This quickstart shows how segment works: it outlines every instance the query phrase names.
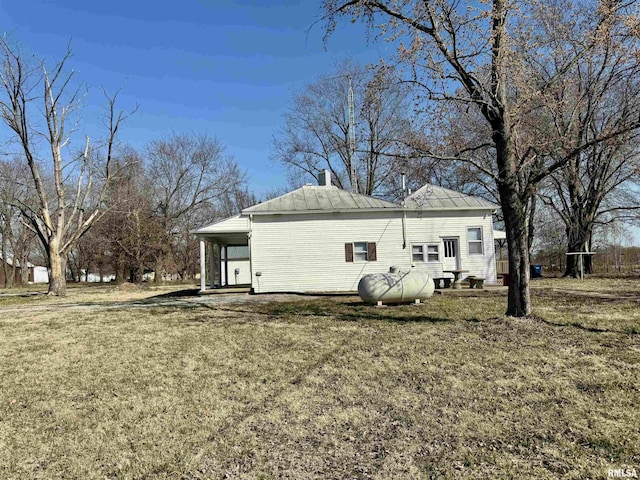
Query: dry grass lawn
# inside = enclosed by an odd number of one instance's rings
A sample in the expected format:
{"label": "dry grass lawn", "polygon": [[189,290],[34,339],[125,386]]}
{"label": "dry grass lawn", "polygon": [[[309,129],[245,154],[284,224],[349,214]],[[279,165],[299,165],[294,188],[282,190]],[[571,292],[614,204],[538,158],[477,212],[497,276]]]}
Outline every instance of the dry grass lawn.
{"label": "dry grass lawn", "polygon": [[[534,283],[535,317],[526,319],[504,318],[505,293],[487,290],[474,296],[436,295],[425,306],[367,307],[356,297],[299,298],[294,301],[238,304],[187,303],[171,306],[128,306],[127,301],[167,292],[148,290],[134,294],[104,289],[72,290],[66,299],[50,299],[43,296],[0,298],[0,478],[156,479],[245,478],[341,479],[524,478],[547,479],[607,478],[608,468],[635,468],[640,476],[640,280],[557,280]],[[87,308],[65,307],[79,301]]]}

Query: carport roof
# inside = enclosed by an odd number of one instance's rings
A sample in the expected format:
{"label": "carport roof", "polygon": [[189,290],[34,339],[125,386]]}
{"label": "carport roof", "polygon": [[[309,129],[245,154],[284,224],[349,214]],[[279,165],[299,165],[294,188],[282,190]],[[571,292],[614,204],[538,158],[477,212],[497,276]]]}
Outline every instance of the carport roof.
{"label": "carport roof", "polygon": [[200,235],[207,234],[225,234],[232,233],[245,234],[250,231],[248,218],[238,214],[228,218],[216,221],[208,225],[199,228],[193,231],[192,233]]}

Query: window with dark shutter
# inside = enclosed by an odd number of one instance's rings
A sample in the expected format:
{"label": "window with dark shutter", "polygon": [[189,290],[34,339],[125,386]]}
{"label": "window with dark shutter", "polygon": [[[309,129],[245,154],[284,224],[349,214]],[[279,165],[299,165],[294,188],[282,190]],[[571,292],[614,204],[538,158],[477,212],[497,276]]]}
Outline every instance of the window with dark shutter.
{"label": "window with dark shutter", "polygon": [[371,261],[376,261],[377,259],[377,254],[376,243],[374,242],[369,242],[367,248],[368,246],[368,260]]}
{"label": "window with dark shutter", "polygon": [[354,261],[353,254],[353,244],[351,243],[345,243],[345,261],[348,262],[352,262]]}

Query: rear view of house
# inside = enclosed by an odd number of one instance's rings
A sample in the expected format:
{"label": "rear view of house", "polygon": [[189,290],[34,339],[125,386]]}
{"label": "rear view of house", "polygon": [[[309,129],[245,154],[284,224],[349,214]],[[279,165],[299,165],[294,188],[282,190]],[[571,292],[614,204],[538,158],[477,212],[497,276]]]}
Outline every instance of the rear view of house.
{"label": "rear view of house", "polygon": [[307,185],[284,195],[245,209],[238,215],[195,230],[201,242],[201,290],[206,289],[207,273],[210,286],[214,286],[214,279],[219,279],[218,286],[250,285],[254,293],[281,292],[354,292],[362,275],[389,271],[390,266],[424,270],[434,277],[453,277],[447,270],[467,270],[467,274],[485,278],[487,283],[496,283],[492,214],[498,206],[487,201],[428,184],[405,199],[402,205],[368,196],[349,192],[330,185],[326,171],[326,184],[315,186]]}

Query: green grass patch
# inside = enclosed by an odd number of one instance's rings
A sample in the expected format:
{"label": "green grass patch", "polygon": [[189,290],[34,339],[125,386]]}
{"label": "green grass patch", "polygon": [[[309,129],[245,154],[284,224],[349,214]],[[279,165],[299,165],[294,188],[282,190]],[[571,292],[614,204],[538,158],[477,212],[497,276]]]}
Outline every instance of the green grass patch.
{"label": "green grass patch", "polygon": [[[608,468],[640,468],[638,409],[640,402],[640,337],[629,330],[640,328],[637,304],[631,299],[574,298],[557,292],[551,279],[548,286],[533,289],[537,315],[527,319],[504,318],[505,298],[487,290],[474,297],[436,295],[424,305],[377,308],[363,305],[356,297],[332,297],[269,303],[122,308],[88,310],[51,308],[22,315],[14,310],[0,312],[0,478],[397,478],[416,479],[447,478],[606,478]],[[624,284],[623,288],[640,294],[640,287]]]}

